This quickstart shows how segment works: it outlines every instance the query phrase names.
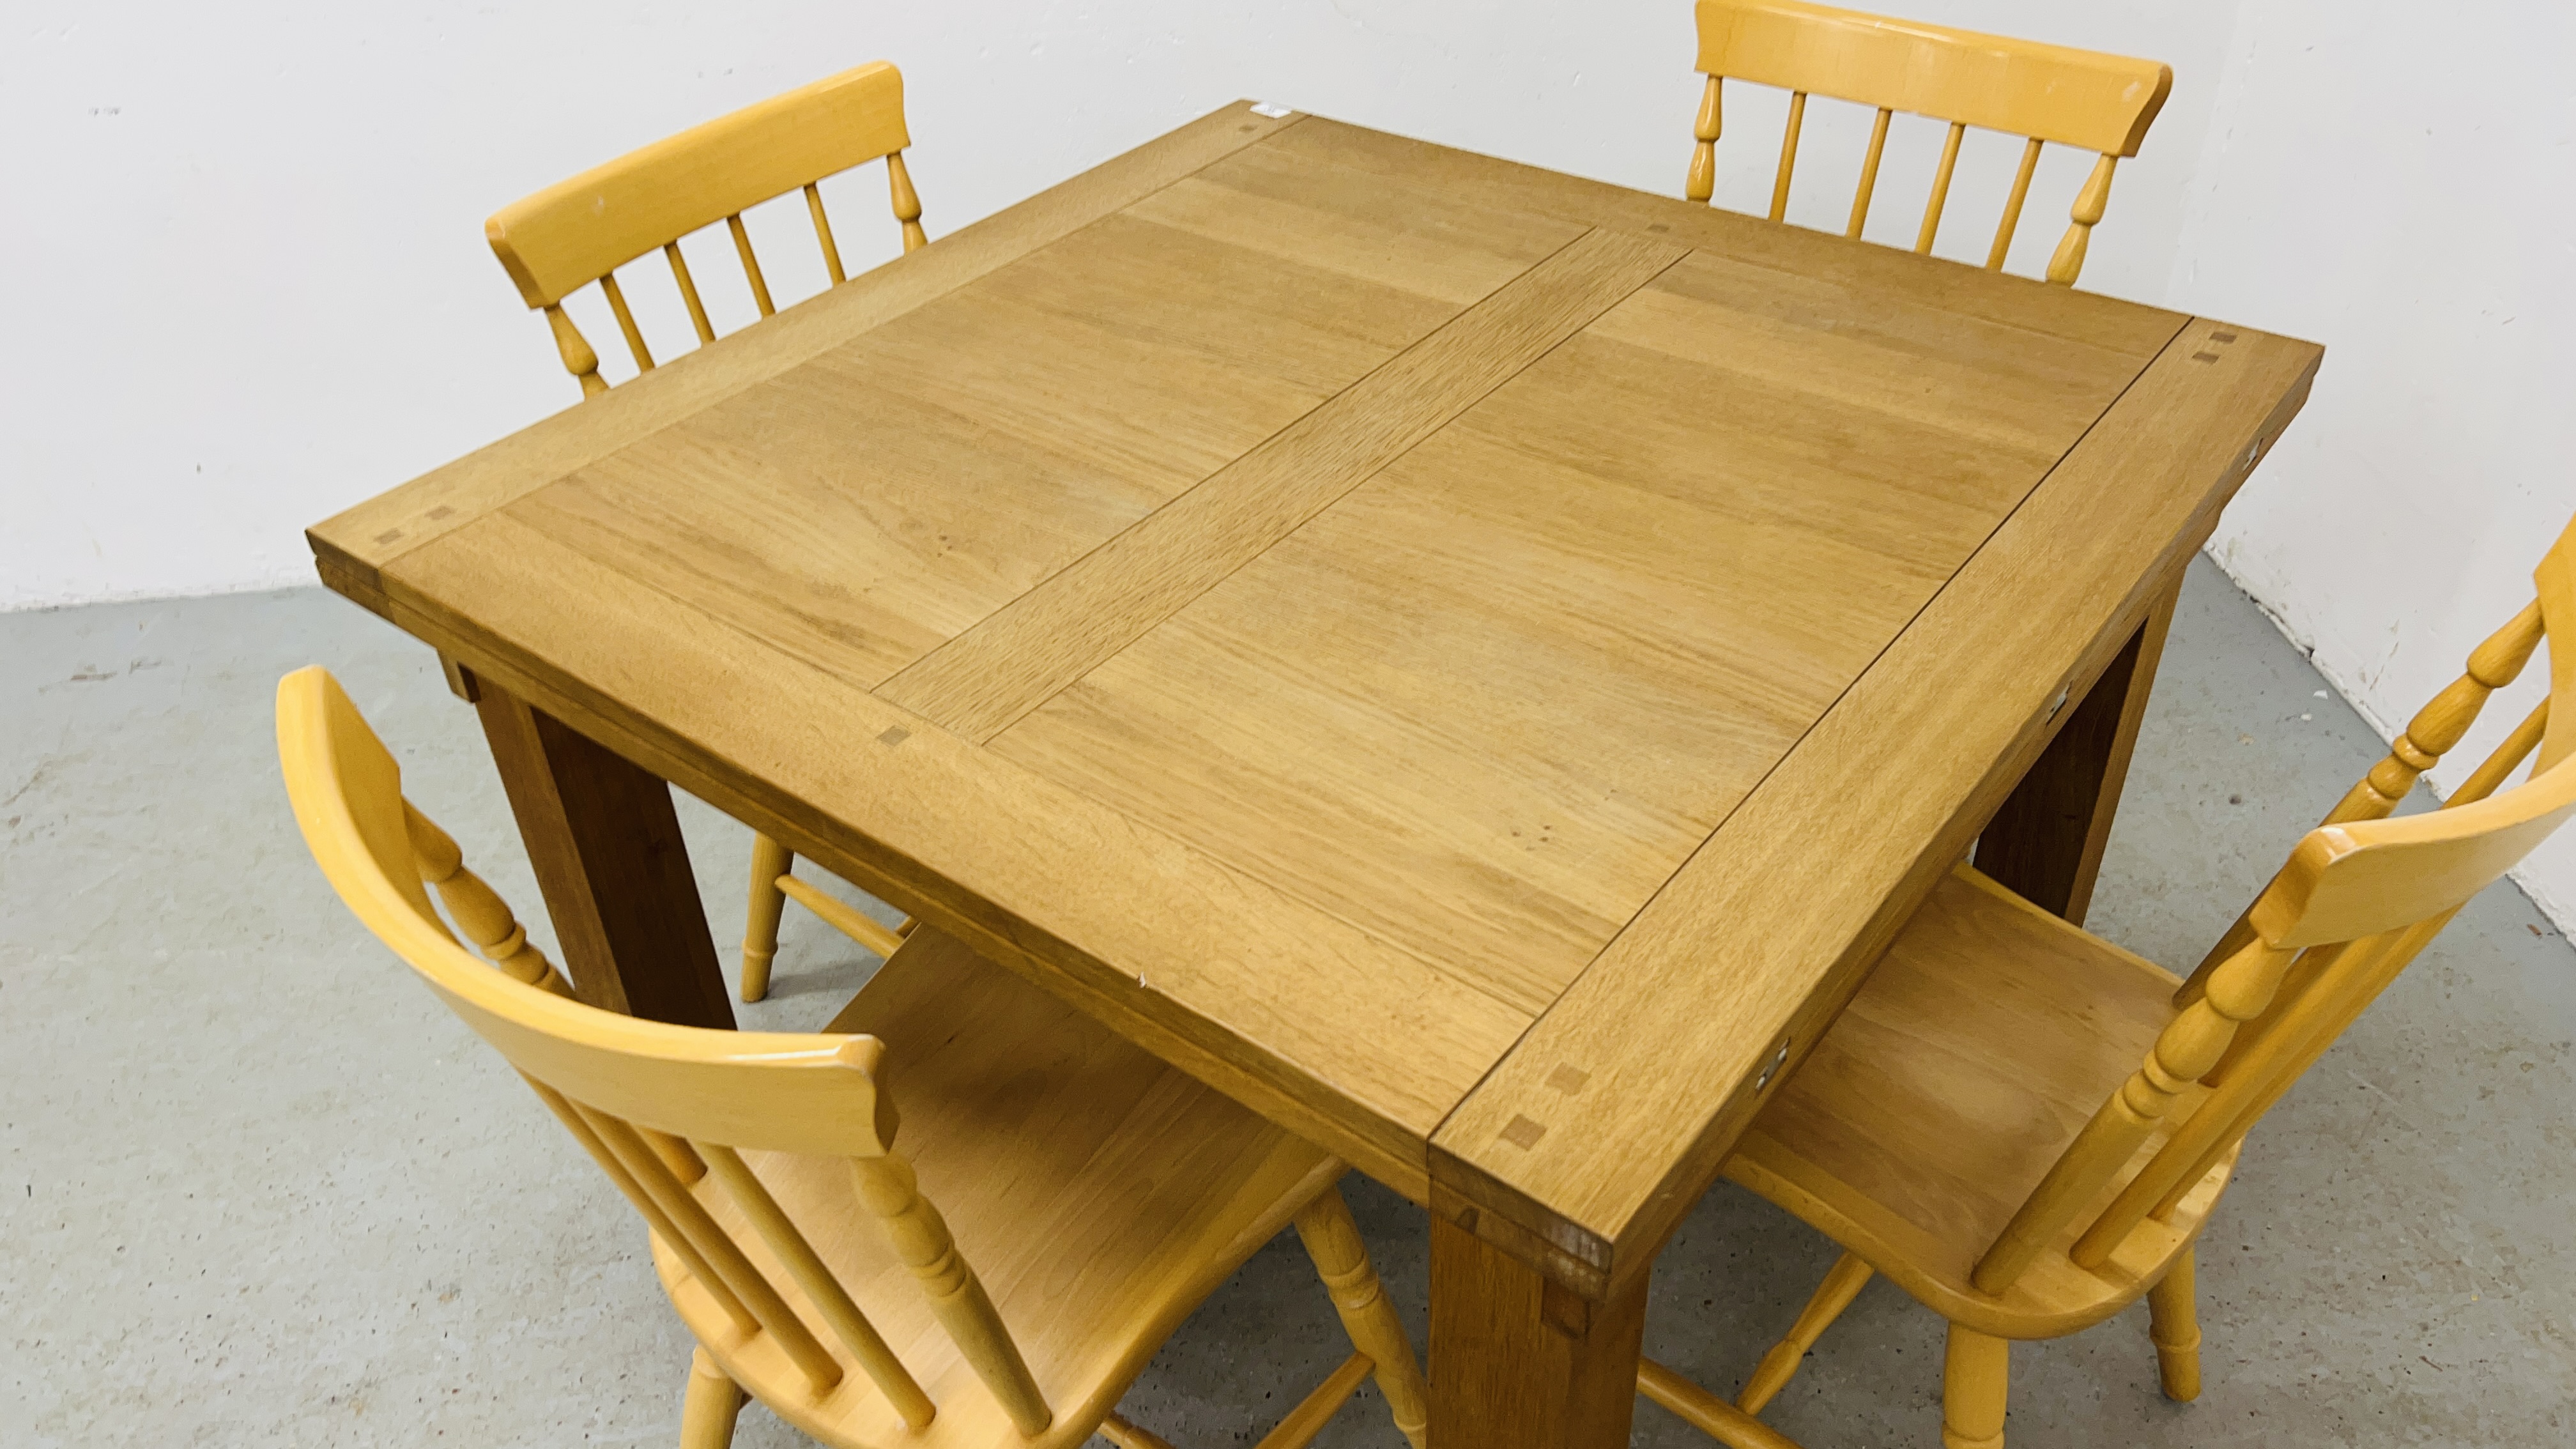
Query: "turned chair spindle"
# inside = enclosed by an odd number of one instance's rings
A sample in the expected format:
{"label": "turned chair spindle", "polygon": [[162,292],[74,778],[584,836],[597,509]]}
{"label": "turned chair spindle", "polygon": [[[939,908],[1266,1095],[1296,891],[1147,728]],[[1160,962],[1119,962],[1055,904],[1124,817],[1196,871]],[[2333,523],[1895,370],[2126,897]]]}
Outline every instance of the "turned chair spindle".
{"label": "turned chair spindle", "polygon": [[[2418,779],[2461,741],[2480,716],[2490,695],[2514,682],[2545,637],[2541,606],[2537,599],[2472,651],[2464,674],[2420,708],[2391,745],[2389,754],[2356,782],[2320,822],[2320,827],[2387,818],[2402,803]],[[2252,938],[2251,905],[2235,921],[2189,979],[2176,1004],[2186,1005],[2200,994],[2210,973]]]}
{"label": "turned chair spindle", "polygon": [[2133,156],[2170,89],[2170,70],[2160,64],[1861,14],[1793,0],[1698,0],[1699,70],[1708,76],[1696,117],[1686,196],[1711,202],[1716,184],[1716,144],[1722,137],[1723,81],[1741,79],[1791,93],[1768,213],[1773,222],[1785,221],[1810,95],[1820,95],[1871,106],[1876,114],[1844,234],[1861,237],[1872,205],[1892,119],[1899,111],[1944,120],[1949,126],[1913,249],[1927,255],[1935,244],[1965,134],[1970,126],[2022,136],[2026,146],[1985,263],[1989,271],[2003,268],[2045,142],[2075,146],[2097,153],[2096,163],[2070,208],[2069,227],[2045,271],[2048,282],[2071,286],[2082,271],[2092,229],[2103,217],[2117,158]]}
{"label": "turned chair spindle", "polygon": [[852,1160],[860,1201],[873,1213],[930,1300],[932,1310],[976,1372],[1024,1434],[1036,1435],[1050,1426],[1053,1416],[981,1282],[956,1247],[943,1217],[918,1191],[917,1175],[909,1163],[889,1150],[883,1156]]}
{"label": "turned chair spindle", "polygon": [[513,978],[560,996],[570,996],[570,988],[541,951],[534,947],[504,900],[479,877],[464,867],[461,849],[442,828],[405,802],[404,825],[423,881],[434,888],[452,920],[479,952]]}
{"label": "turned chair spindle", "polygon": [[[1999,1294],[2026,1270],[2053,1237],[2120,1175],[2187,1090],[2206,1088],[2192,1114],[2073,1243],[2068,1255],[2079,1268],[2101,1268],[2144,1218],[2166,1218],[2286,1089],[2441,930],[2469,896],[2498,876],[2576,807],[2576,775],[2564,779],[2544,752],[2531,783],[2501,801],[2492,792],[2542,746],[2555,699],[2542,702],[2437,813],[2404,821],[2387,820],[2406,787],[2465,735],[2493,691],[2511,682],[2543,636],[2551,567],[2576,554],[2574,526],[2543,570],[2544,596],[2473,652],[2467,673],[2419,713],[2385,759],[2354,787],[2241,918],[2245,941],[2177,995],[2179,1009],[2143,1063],[2080,1132],[1976,1268],[1977,1287]],[[2576,590],[2562,590],[2555,601],[2561,627],[2576,632]],[[2293,963],[2314,963],[2293,979]]]}

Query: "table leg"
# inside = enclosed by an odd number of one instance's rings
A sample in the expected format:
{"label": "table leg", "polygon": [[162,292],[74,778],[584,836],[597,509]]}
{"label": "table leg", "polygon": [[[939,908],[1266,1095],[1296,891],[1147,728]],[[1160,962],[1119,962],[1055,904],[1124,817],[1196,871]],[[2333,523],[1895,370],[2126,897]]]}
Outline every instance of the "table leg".
{"label": "table leg", "polygon": [[1536,1269],[1435,1213],[1431,1220],[1430,1443],[1434,1449],[1623,1449],[1630,1441],[1646,1294],[1646,1277],[1608,1302],[1590,1302],[1544,1278]]}
{"label": "table leg", "polygon": [[2110,663],[1980,836],[1975,848],[1975,867],[2027,900],[2079,926],[2085,918],[2181,584],[2180,572],[2126,646]]}
{"label": "table leg", "polygon": [[553,922],[576,996],[585,1002],[637,1016],[687,1025],[732,1028],[731,1006],[666,782],[479,677],[472,682],[474,701]]}

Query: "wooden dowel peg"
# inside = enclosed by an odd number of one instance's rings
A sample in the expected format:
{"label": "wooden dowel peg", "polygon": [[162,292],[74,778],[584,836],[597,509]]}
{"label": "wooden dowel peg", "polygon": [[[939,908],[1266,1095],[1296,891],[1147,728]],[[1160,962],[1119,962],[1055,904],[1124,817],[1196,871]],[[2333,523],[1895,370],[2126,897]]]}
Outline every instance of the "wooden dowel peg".
{"label": "wooden dowel peg", "polygon": [[692,322],[693,327],[701,344],[712,342],[716,336],[679,244],[675,241],[664,245],[663,251]]}
{"label": "wooden dowel peg", "polygon": [[727,217],[726,221],[759,313],[764,318],[774,315],[775,309],[761,269],[739,213]]}
{"label": "wooden dowel peg", "polygon": [[1775,222],[1784,220],[1788,201],[1807,96],[1805,92],[1794,92],[1792,96],[1777,169],[1769,219]]}
{"label": "wooden dowel peg", "polygon": [[1965,130],[1964,125],[1955,123],[1950,126],[1914,249],[1917,254],[1929,254],[1935,241]]}
{"label": "wooden dowel peg", "polygon": [[609,303],[640,373],[653,370],[655,362],[633,317],[614,274],[608,273],[599,278],[599,284]]}
{"label": "wooden dowel peg", "polygon": [[809,183],[803,188],[809,207],[809,211],[831,283],[837,285],[846,280],[842,264],[817,183]]}
{"label": "wooden dowel peg", "polygon": [[1881,107],[1877,113],[1847,226],[1846,236],[1855,239],[1862,237],[1893,112]]}
{"label": "wooden dowel peg", "polygon": [[1986,270],[2001,271],[2005,264],[2041,153],[2043,143],[2036,137],[2027,140],[2013,185],[2004,208],[1986,263]]}

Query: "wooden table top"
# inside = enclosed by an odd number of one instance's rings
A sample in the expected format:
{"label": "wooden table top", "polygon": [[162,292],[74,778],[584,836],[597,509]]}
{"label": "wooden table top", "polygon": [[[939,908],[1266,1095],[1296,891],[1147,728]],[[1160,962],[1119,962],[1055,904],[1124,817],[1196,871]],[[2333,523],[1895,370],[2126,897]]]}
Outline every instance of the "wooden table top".
{"label": "wooden table top", "polygon": [[1264,119],[1237,105],[324,523],[310,533],[324,579],[549,713],[1066,995],[1139,1041],[1590,1294],[1652,1254],[1751,1111],[1764,1065],[1822,1031],[1873,953],[2044,742],[2058,701],[2097,672],[2305,394],[2316,347],[1305,117]]}

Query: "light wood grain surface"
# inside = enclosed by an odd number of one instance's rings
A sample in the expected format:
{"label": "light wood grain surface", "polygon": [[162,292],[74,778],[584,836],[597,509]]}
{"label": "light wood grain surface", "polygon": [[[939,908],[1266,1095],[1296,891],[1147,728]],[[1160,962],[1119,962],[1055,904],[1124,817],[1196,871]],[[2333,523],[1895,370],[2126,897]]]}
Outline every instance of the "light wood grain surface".
{"label": "light wood grain surface", "polygon": [[1235,106],[315,528],[323,576],[508,692],[1050,989],[1148,1049],[1442,1212],[1447,1226],[1541,1267],[1560,1292],[1615,1303],[1716,1168],[1783,1041],[1802,1052],[2060,723],[2050,702],[2105,670],[2305,392],[2316,348],[1311,118],[1263,119]]}

